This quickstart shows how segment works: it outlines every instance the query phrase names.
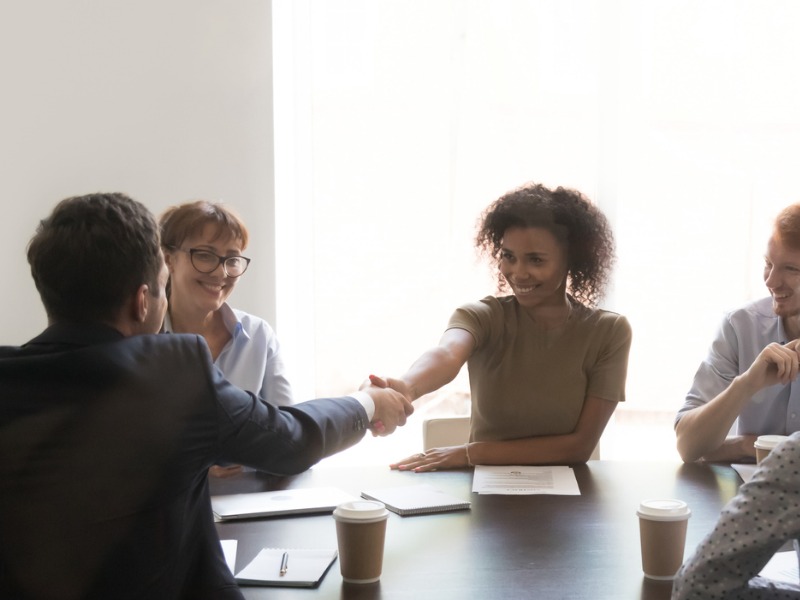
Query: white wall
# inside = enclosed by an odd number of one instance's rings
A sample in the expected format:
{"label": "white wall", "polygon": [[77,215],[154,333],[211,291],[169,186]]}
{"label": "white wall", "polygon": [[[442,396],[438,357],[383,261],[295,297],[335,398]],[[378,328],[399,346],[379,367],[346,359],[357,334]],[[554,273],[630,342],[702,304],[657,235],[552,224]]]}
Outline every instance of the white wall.
{"label": "white wall", "polygon": [[275,322],[273,188],[271,2],[263,0],[0,0],[0,202],[3,210],[0,225],[0,280],[4,289],[0,322],[0,344],[21,344],[45,327],[45,318],[25,259],[25,249],[38,221],[63,197],[98,191],[122,191],[141,201],[157,214],[170,204],[200,198],[224,200],[236,208],[256,235],[246,253],[254,262],[234,295],[235,305]]}

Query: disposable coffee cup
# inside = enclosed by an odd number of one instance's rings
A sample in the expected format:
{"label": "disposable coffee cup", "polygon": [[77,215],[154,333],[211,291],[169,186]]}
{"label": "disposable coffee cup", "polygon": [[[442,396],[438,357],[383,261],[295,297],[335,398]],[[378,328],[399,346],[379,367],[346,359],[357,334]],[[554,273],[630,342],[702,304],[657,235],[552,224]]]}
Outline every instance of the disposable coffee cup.
{"label": "disposable coffee cup", "polygon": [[754,444],[754,447],[756,451],[756,459],[759,464],[770,452],[773,448],[786,439],[789,436],[777,435],[762,435],[757,438]]}
{"label": "disposable coffee cup", "polygon": [[362,500],[356,500],[343,503],[336,507],[333,514],[336,524],[340,569],[344,582],[362,584],[379,582],[382,570],[386,526],[389,513],[382,502]]}
{"label": "disposable coffee cup", "polygon": [[645,577],[656,580],[673,580],[683,561],[687,525],[691,512],[686,503],[675,499],[649,499],[641,501],[637,514],[639,518],[642,562],[642,566]]}

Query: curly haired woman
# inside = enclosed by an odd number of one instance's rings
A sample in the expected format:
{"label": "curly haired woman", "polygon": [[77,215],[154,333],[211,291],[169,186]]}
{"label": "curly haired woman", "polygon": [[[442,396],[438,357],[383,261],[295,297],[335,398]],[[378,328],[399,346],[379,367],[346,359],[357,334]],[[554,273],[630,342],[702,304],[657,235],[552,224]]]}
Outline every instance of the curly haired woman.
{"label": "curly haired woman", "polygon": [[503,195],[484,211],[476,239],[476,248],[498,266],[498,294],[456,309],[439,343],[416,360],[400,379],[372,377],[372,385],[393,387],[412,401],[454,380],[464,363],[468,364],[472,406],[469,444],[431,449],[391,465],[394,469],[424,471],[485,465],[581,463],[589,459],[617,405],[624,398],[631,329],[624,316],[595,307],[605,291],[614,257],[614,239],[605,215],[579,192],[559,187],[553,190],[538,184],[528,184]]}

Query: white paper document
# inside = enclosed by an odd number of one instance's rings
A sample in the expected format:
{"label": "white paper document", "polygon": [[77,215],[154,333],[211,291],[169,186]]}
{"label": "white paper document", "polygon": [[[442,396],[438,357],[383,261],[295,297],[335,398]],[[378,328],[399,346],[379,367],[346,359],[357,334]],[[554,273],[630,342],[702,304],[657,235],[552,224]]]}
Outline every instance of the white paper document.
{"label": "white paper document", "polygon": [[338,555],[337,549],[290,549],[264,548],[259,553],[247,566],[234,576],[239,584],[253,585],[299,587],[317,587]]}
{"label": "white paper document", "polygon": [[573,470],[566,466],[475,466],[472,491],[481,494],[525,495],[531,494],[580,495],[580,491]]}
{"label": "white paper document", "polygon": [[758,466],[757,464],[731,464],[732,468],[737,471],[737,472],[745,483],[749,482]]}
{"label": "white paper document", "polygon": [[798,554],[793,550],[776,553],[765,566],[759,574],[763,577],[776,581],[794,584],[800,583],[800,570],[798,567]]}
{"label": "white paper document", "polygon": [[231,573],[234,573],[235,568],[238,540],[220,540],[224,556]]}

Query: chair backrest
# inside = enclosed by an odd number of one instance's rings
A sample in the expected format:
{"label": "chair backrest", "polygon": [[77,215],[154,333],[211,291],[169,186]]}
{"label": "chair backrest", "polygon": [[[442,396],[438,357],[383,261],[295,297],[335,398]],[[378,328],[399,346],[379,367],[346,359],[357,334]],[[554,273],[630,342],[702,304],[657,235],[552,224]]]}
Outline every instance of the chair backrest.
{"label": "chair backrest", "polygon": [[466,417],[454,417],[432,418],[423,421],[423,450],[427,451],[432,448],[450,446],[464,444],[469,440],[470,426],[470,419],[467,415]]}
{"label": "chair backrest", "polygon": [[[469,440],[470,426],[470,417],[444,417],[427,419],[423,421],[423,450],[426,451],[432,448],[450,446],[464,444]],[[599,460],[600,456],[599,442],[592,453],[590,460]]]}

